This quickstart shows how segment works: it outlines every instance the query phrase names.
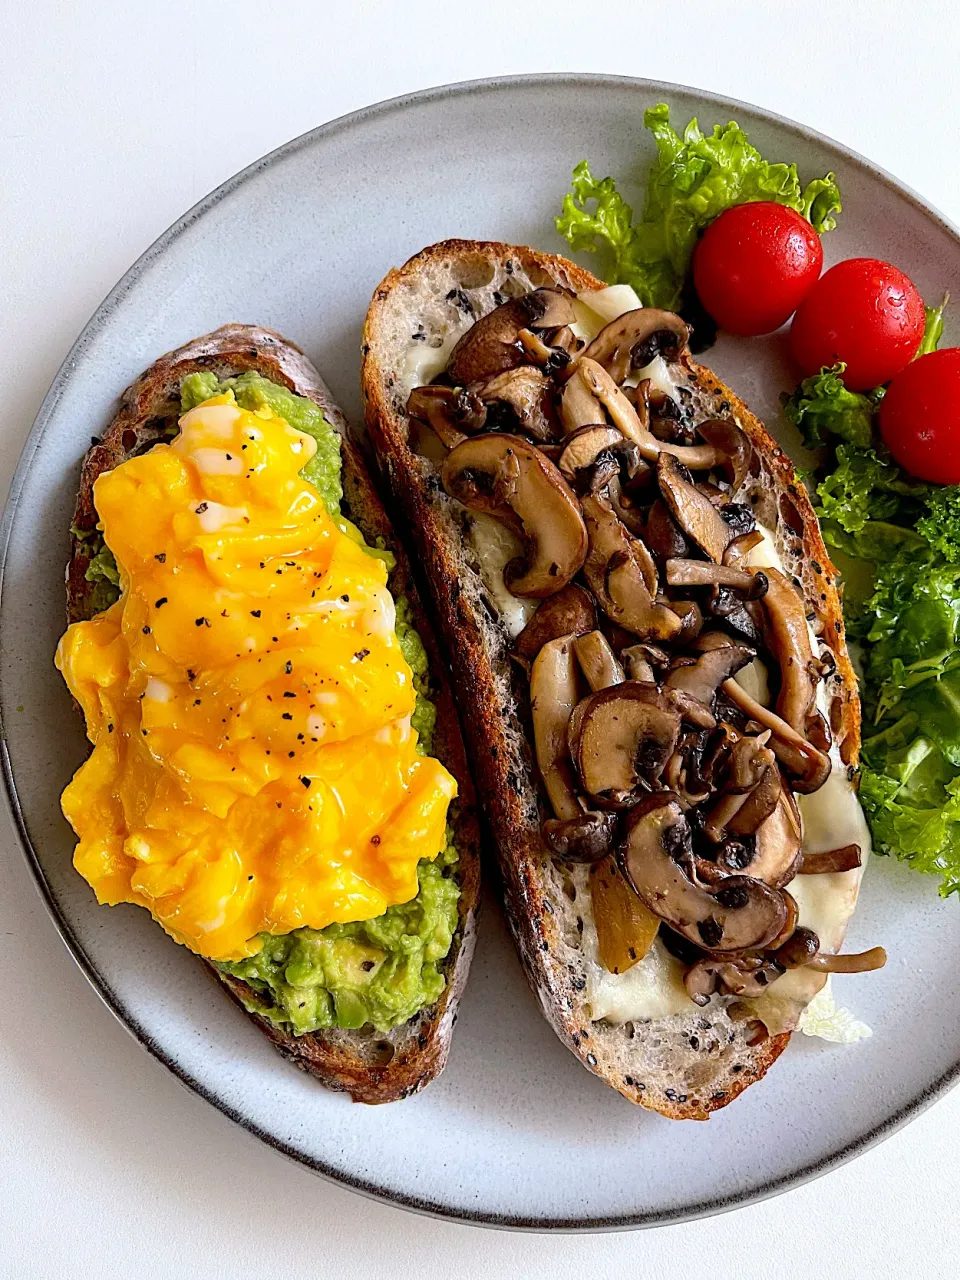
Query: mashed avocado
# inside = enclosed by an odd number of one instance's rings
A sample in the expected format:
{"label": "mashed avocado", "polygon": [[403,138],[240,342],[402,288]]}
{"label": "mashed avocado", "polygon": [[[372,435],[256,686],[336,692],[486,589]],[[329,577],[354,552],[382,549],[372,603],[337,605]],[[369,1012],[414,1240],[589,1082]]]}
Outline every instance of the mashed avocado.
{"label": "mashed avocado", "polygon": [[[351,1029],[370,1024],[381,1033],[403,1022],[440,997],[446,983],[440,967],[449,952],[458,923],[459,888],[454,877],[458,856],[449,827],[446,848],[434,861],[421,860],[418,868],[419,890],[415,899],[393,906],[375,920],[328,925],[324,930],[300,929],[285,935],[263,935],[264,946],[256,955],[240,961],[219,963],[219,969],[245,981],[255,994],[244,1003],[251,1010],[300,1035],[330,1026]],[[220,382],[212,372],[188,374],[181,386],[181,412],[185,412],[213,396],[231,391],[241,407],[252,411],[265,405],[317,441],[317,451],[301,473],[318,488],[325,505],[345,533],[393,569],[394,557],[384,545],[368,546],[359,531],[339,511],[343,494],[339,437],[316,404],[251,372]],[[421,752],[431,755],[437,707],[433,704],[427,653],[411,619],[410,603],[402,596],[396,600],[396,632],[403,655],[412,670],[417,697],[412,722]],[[119,597],[119,577],[115,559],[98,531],[87,534],[73,531],[87,541],[92,556],[85,576],[94,586],[94,612],[106,608]]]}

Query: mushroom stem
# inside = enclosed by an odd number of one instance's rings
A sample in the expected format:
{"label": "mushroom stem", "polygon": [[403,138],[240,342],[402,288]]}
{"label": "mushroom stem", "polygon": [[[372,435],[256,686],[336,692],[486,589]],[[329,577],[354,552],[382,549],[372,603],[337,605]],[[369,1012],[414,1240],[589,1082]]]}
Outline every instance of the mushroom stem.
{"label": "mushroom stem", "polygon": [[665,567],[667,581],[670,586],[695,586],[726,585],[749,594],[749,598],[758,598],[766,589],[766,578],[761,572],[751,573],[741,569],[711,562],[676,558],[667,560]]}
{"label": "mushroom stem", "polygon": [[537,762],[556,818],[564,821],[579,818],[583,812],[575,796],[573,776],[567,750],[567,726],[578,699],[577,673],[572,634],[549,642],[543,646],[532,665],[530,682],[531,706]]}
{"label": "mushroom stem", "polygon": [[830,973],[855,973],[873,971],[885,966],[887,959],[887,953],[883,947],[877,946],[864,952],[839,955],[820,953],[807,962],[807,967]]}
{"label": "mushroom stem", "polygon": [[772,730],[770,746],[779,760],[795,775],[792,781],[793,790],[805,794],[819,790],[831,772],[831,759],[808,742],[777,714],[751,697],[732,677],[722,683],[721,688],[728,698],[743,712],[764,727]]}
{"label": "mushroom stem", "polygon": [[624,679],[624,672],[605,636],[598,630],[594,630],[574,640],[575,652],[583,673],[594,692],[622,683]]}
{"label": "mushroom stem", "polygon": [[799,874],[804,875],[844,872],[858,868],[862,865],[861,850],[858,844],[849,844],[842,847],[821,853],[803,853]]}

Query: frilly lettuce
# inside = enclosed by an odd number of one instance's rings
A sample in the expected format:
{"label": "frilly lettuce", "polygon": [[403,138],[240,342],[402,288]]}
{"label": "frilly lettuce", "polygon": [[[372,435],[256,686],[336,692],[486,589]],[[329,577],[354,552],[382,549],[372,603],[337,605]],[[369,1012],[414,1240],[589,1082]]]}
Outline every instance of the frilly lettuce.
{"label": "frilly lettuce", "polygon": [[[850,392],[842,384],[842,364],[805,380],[783,406],[810,446],[828,444],[830,460],[816,486],[817,511],[826,543],[841,553],[840,564],[847,574],[866,569],[869,585],[856,600],[848,591],[844,607],[848,634],[861,645],[863,675],[861,691],[864,714],[860,793],[877,852],[895,855],[918,870],[940,876],[943,896],[960,890],[960,487],[931,485],[911,478],[891,459],[878,435],[875,417],[884,389],[864,395]],[[942,308],[928,310],[927,335],[931,351],[942,333]]]}
{"label": "frilly lettuce", "polygon": [[803,1034],[835,1043],[850,1044],[871,1036],[872,1030],[845,1008],[838,1007],[828,978],[827,983],[804,1010],[797,1026]]}
{"label": "frilly lettuce", "polygon": [[614,178],[595,179],[586,160],[577,165],[556,226],[574,250],[599,251],[604,259],[602,273],[609,283],[632,284],[644,305],[676,310],[680,305],[690,261],[699,234],[711,220],[733,205],[762,200],[784,204],[800,212],[819,233],[834,228],[841,204],[833,173],[801,187],[795,164],[767,162],[735,122],[717,126],[706,136],[693,118],[681,136],[670,124],[668,107],[662,103],[644,112],[644,126],[652,132],[658,151],[650,172],[643,216],[636,224],[631,206],[619,195]]}

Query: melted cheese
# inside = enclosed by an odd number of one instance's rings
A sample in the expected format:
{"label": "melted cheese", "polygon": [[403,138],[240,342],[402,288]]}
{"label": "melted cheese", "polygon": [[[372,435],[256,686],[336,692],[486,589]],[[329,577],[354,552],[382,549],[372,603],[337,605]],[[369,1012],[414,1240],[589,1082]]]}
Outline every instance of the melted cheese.
{"label": "melted cheese", "polygon": [[478,559],[484,584],[501,617],[504,626],[511,639],[519,635],[537,608],[539,600],[516,597],[506,587],[503,574],[505,566],[513,559],[523,554],[523,545],[520,538],[498,521],[487,515],[473,514],[470,537]]}
{"label": "melted cheese", "polygon": [[183,416],[178,438],[99,476],[93,494],[106,541],[118,563],[123,595],[109,610],[69,628],[58,647],[57,664],[83,711],[93,751],[62,795],[63,810],[79,837],[74,862],[102,902],[141,904],[179,942],[210,959],[237,959],[260,950],[259,935],[375,917],[418,892],[417,862],[440,852],[455,781],[438,761],[419,755],[409,721],[416,702],[412,673],[400,650],[385,566],[342,532],[300,470],[317,446],[266,408],[250,413],[220,396]]}

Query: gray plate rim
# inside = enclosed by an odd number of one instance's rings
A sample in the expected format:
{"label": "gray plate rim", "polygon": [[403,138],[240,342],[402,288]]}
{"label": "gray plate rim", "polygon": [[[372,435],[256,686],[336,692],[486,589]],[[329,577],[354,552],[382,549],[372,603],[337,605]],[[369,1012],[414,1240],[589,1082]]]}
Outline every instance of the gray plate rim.
{"label": "gray plate rim", "polygon": [[[183,1085],[268,1146],[332,1182],[374,1199],[431,1217],[495,1228],[523,1231],[580,1233],[636,1229],[695,1220],[760,1202],[826,1174],[885,1140],[960,1082],[960,1060],[931,1085],[892,1113],[885,1121],[826,1157],[739,1194],[679,1206],[675,1209],[605,1217],[555,1219],[474,1212],[397,1192],[368,1179],[354,1178],[304,1154],[262,1128],[180,1067],[144,1028],[92,962],[53,898],[27,829],[19,799],[0,706],[0,764],[6,808],[41,899],[72,958],[103,1003],[127,1031]],[[130,267],[96,309],[67,354],[41,404],[12,479],[0,526],[0,606],[2,599],[9,540],[25,477],[65,388],[93,338],[150,265],[191,226],[255,175],[322,139],[377,117],[404,113],[411,106],[515,86],[562,85],[587,91],[601,85],[641,89],[653,98],[679,92],[692,93],[704,104],[732,115],[745,109],[768,121],[784,126],[882,181],[960,243],[960,228],[917,192],[856,151],[811,128],[745,101],[671,82],[598,73],[559,72],[489,77],[434,87],[391,98],[344,115],[299,135],[247,166],[204,197],[158,237]]]}

